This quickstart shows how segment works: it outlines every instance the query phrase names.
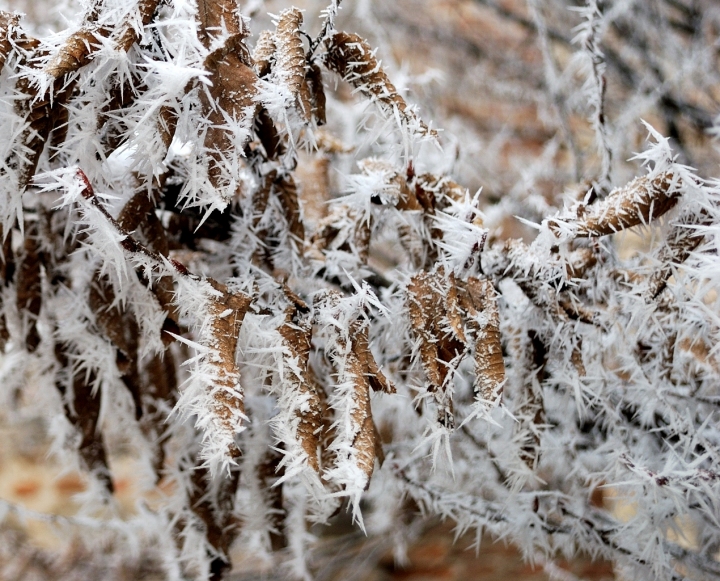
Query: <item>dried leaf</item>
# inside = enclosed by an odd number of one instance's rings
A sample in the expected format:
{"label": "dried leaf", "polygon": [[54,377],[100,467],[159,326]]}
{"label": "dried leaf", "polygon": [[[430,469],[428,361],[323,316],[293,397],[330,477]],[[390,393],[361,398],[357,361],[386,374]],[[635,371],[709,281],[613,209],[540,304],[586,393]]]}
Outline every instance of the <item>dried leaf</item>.
{"label": "dried leaf", "polygon": [[312,105],[312,114],[315,119],[318,126],[326,125],[326,99],[321,68],[314,62],[308,66],[305,80],[309,87],[311,96],[310,100]]}
{"label": "dried leaf", "polygon": [[713,225],[713,219],[705,209],[684,216],[675,223],[667,234],[666,243],[661,249],[658,255],[658,261],[661,267],[651,275],[645,295],[647,301],[656,300],[666,287],[668,280],[676,268],[690,257],[691,253],[700,246],[704,239],[704,233],[697,228]]}
{"label": "dried leaf", "polygon": [[42,260],[37,221],[26,225],[23,254],[19,262],[17,274],[17,286],[16,305],[18,310],[25,315],[27,324],[25,342],[28,352],[34,352],[40,344],[40,338],[36,324],[42,305],[42,293],[41,270]]}

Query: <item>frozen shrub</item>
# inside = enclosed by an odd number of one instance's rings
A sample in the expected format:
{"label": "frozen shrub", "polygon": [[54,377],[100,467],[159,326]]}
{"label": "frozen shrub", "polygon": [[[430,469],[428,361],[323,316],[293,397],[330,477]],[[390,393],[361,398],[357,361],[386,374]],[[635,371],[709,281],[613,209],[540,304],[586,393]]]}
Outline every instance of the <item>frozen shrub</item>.
{"label": "frozen shrub", "polygon": [[[365,36],[340,30],[337,1],[322,11],[319,28],[297,8],[282,6],[264,31],[251,34],[260,2],[241,7],[234,0],[86,0],[61,32],[37,34],[18,14],[0,13],[0,223],[2,230],[0,337],[3,351],[0,385],[6,413],[45,417],[57,456],[86,470],[93,478],[80,524],[127,544],[129,560],[141,544],[152,547],[168,578],[220,579],[231,569],[231,545],[283,565],[290,576],[310,577],[305,557],[314,540],[308,528],[346,510],[366,534],[389,536],[400,546],[408,523],[427,514],[451,518],[460,529],[511,539],[531,561],[585,553],[614,562],[629,579],[665,579],[719,575],[720,432],[715,427],[720,399],[720,258],[720,188],[687,162],[702,150],[702,169],[714,169],[712,141],[700,132],[691,147],[679,120],[712,130],[712,109],[685,101],[667,75],[679,66],[697,96],[717,91],[716,48],[702,42],[718,25],[717,14],[702,2],[601,2],[593,0],[559,20],[576,28],[559,31],[547,24],[563,2],[476,3],[538,40],[536,76],[525,80],[543,95],[555,136],[500,200],[459,185],[471,164],[489,171],[500,156],[488,143],[486,159],[453,165],[453,138],[411,104]],[[95,516],[114,512],[111,446],[120,440],[146,466],[145,486],[162,480],[168,495],[127,522]],[[632,500],[635,515],[623,522],[592,493],[603,489]],[[648,239],[648,250],[621,259],[616,234],[632,228]],[[660,105],[671,139],[639,120],[642,102]],[[624,124],[647,131],[647,146],[628,164]],[[646,36],[652,26],[666,33],[666,46],[657,48]],[[541,179],[551,180],[556,195],[543,197],[536,186]],[[353,22],[374,28],[361,3]],[[617,71],[625,75],[626,88],[607,89]],[[499,190],[509,170],[498,163],[495,183]],[[636,26],[624,41],[606,31],[625,29]],[[575,57],[561,60],[557,48],[572,46]],[[511,222],[525,235],[507,234]]]}

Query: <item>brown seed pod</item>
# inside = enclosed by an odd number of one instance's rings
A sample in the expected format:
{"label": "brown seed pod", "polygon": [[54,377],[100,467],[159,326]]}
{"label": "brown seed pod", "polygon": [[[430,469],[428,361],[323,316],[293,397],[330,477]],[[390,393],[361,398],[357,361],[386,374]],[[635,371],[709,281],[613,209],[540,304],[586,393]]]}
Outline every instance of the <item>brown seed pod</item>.
{"label": "brown seed pod", "polygon": [[264,107],[260,106],[257,114],[255,126],[256,133],[264,149],[268,159],[274,160],[285,151],[285,147],[278,131],[268,112]]}
{"label": "brown seed pod", "polygon": [[603,236],[642,224],[646,224],[670,211],[679,201],[679,183],[673,174],[668,172],[651,180],[646,176],[636,178],[624,187],[614,189],[605,199],[587,207],[580,207],[575,216],[563,215],[548,220],[548,226],[556,235],[576,237]]}
{"label": "brown seed pod", "polygon": [[368,328],[365,327],[353,335],[352,348],[361,365],[365,370],[365,374],[373,390],[391,394],[396,392],[394,385],[385,375],[379,367],[369,347],[368,332]]}
{"label": "brown seed pod", "polygon": [[286,85],[292,95],[298,102],[301,112],[306,120],[310,119],[311,112],[310,93],[305,80],[305,70],[306,62],[303,41],[300,31],[303,20],[302,14],[299,9],[294,7],[285,10],[280,13],[275,34],[275,46],[276,44],[274,74],[282,84]]}
{"label": "brown seed pod", "polygon": [[312,326],[309,322],[300,320],[297,308],[290,306],[285,313],[285,322],[278,330],[283,339],[283,343],[287,352],[284,356],[286,360],[285,371],[288,383],[303,399],[303,412],[299,409],[294,412],[300,419],[297,429],[297,438],[301,446],[307,455],[309,466],[319,473],[320,469],[318,451],[323,409],[317,389],[309,367],[309,357],[311,345]]}
{"label": "brown seed pod", "polygon": [[[369,485],[376,457],[377,444],[376,437],[377,431],[373,422],[370,401],[370,381],[371,369],[379,370],[376,362],[369,363],[372,355],[367,348],[368,338],[367,321],[359,314],[356,319],[343,328],[333,324],[329,326],[326,349],[335,369],[338,384],[342,387],[343,395],[335,405],[342,414],[349,414],[350,424],[337,429],[339,433],[344,433],[341,447],[334,450],[339,454],[349,454],[357,466],[367,477],[365,488]],[[337,322],[338,308],[344,298],[339,291],[328,290],[315,296],[315,313],[322,313],[323,318],[330,317]],[[351,454],[344,451],[348,445],[353,450]],[[352,401],[348,406],[347,396]]]}
{"label": "brown seed pod", "polygon": [[502,352],[499,311],[494,287],[490,281],[470,277],[463,285],[466,292],[462,297],[466,296],[468,300],[464,301],[469,318],[468,323],[474,331],[476,336],[475,351],[475,391],[477,399],[494,405],[502,398],[502,390],[505,379],[505,367]]}
{"label": "brown seed pod", "polygon": [[236,53],[230,52],[208,69],[210,73],[209,79],[212,84],[207,90],[200,93],[204,113],[209,123],[204,142],[211,158],[209,174],[212,185],[219,188],[222,184],[221,179],[225,156],[229,155],[243,144],[234,143],[232,134],[225,129],[227,117],[240,121],[250,112],[253,117],[257,104],[254,100],[256,89],[257,75]]}
{"label": "brown seed pod", "polygon": [[69,36],[57,54],[48,64],[43,71],[55,80],[79,69],[91,62],[94,52],[102,45],[98,38],[107,36],[110,31],[107,27],[101,27],[90,25],[82,28]]}
{"label": "brown seed pod", "polygon": [[210,48],[217,31],[226,31],[228,35],[223,45],[212,52],[205,60],[205,67],[209,73],[210,87],[199,92],[204,116],[209,121],[204,143],[210,154],[209,177],[212,185],[217,188],[224,186],[222,176],[227,156],[232,156],[235,150],[244,146],[235,142],[232,134],[226,128],[228,118],[238,121],[242,120],[247,116],[254,117],[257,104],[254,100],[256,89],[257,75],[253,69],[248,50],[244,43],[247,33],[238,15],[236,3],[231,0],[199,0],[197,16],[199,23],[198,37],[206,48]]}
{"label": "brown seed pod", "polygon": [[413,129],[422,135],[436,136],[436,132],[428,128],[415,114],[408,106],[378,62],[374,53],[366,41],[357,35],[343,32],[337,32],[326,41],[327,51],[323,62],[328,69],[338,74],[372,101],[376,102],[385,116],[390,117],[397,111],[406,126]]}
{"label": "brown seed pod", "polygon": [[256,73],[261,78],[266,76],[270,73],[276,50],[275,38],[273,32],[268,30],[263,30],[260,33],[252,55]]}
{"label": "brown seed pod", "polygon": [[[370,402],[370,396],[367,382],[357,381],[354,398],[356,406],[352,414],[352,419],[357,428],[357,433],[352,444],[353,449],[357,452],[356,460],[358,466],[368,477],[366,488],[368,487],[374,468],[377,447],[375,426],[372,417]],[[350,369],[353,373],[360,368],[351,364]]]}
{"label": "brown seed pod", "polygon": [[[236,431],[235,419],[237,415],[245,415],[243,391],[239,383],[240,375],[235,359],[238,338],[242,322],[252,302],[252,297],[238,293],[230,293],[226,286],[208,278],[213,288],[221,293],[221,296],[210,298],[209,307],[211,322],[212,347],[218,354],[210,360],[211,366],[215,368],[215,380],[213,386],[213,402],[211,412],[225,432],[232,433]],[[228,452],[233,459],[240,455],[240,451],[233,442]]]}
{"label": "brown seed pod", "polygon": [[[94,57],[96,52],[103,44],[100,39],[108,37],[116,30],[118,30],[113,40],[116,47],[123,52],[128,52],[138,38],[133,14],[116,28],[108,25],[100,26],[96,23],[101,5],[101,1],[91,6],[85,16],[83,26],[67,38],[57,53],[44,68],[44,72],[53,79],[59,79],[76,71],[90,63]],[[143,26],[149,24],[160,0],[142,0],[137,4],[141,16],[140,20]]]}
{"label": "brown seed pod", "polygon": [[451,395],[452,391],[450,383],[453,377],[453,371],[460,362],[465,351],[465,345],[452,334],[445,331],[445,322],[448,318],[443,305],[447,285],[443,268],[433,273],[421,272],[412,277],[408,285],[406,302],[412,331],[419,344],[419,356],[429,384],[428,390],[433,394],[437,408],[439,424],[451,429],[454,427],[454,416]]}

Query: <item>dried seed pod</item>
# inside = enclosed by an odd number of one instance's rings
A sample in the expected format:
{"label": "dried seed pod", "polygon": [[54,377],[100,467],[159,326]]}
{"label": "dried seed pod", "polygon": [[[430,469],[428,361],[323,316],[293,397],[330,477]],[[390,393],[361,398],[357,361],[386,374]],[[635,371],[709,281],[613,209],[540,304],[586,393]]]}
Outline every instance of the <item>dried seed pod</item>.
{"label": "dried seed pod", "polygon": [[[108,25],[100,26],[96,23],[99,11],[102,7],[101,1],[91,5],[85,16],[83,26],[77,31],[69,35],[57,53],[44,68],[44,72],[53,79],[59,79],[76,71],[90,63],[94,57],[97,50],[103,46],[101,39],[110,36],[116,28]],[[113,40],[116,47],[126,53],[138,39],[134,15],[131,15],[117,27],[118,31]],[[140,20],[143,26],[149,24],[160,0],[141,0],[138,4]]]}
{"label": "dried seed pod", "polygon": [[255,71],[260,78],[267,76],[270,73],[276,50],[275,38],[273,32],[268,30],[263,30],[260,33],[252,55],[253,62],[255,63]]}
{"label": "dried seed pod", "polygon": [[446,290],[444,270],[440,269],[434,274],[422,272],[412,277],[407,287],[407,297],[406,301],[412,330],[418,342],[418,349],[420,360],[429,383],[429,391],[433,394],[437,408],[439,424],[450,429],[454,428],[454,417],[452,401],[452,387],[453,371],[460,362],[466,350],[464,344],[445,330],[446,313],[443,307],[443,296]]}
{"label": "dried seed pod", "polygon": [[302,14],[299,9],[294,7],[284,10],[280,14],[275,35],[276,47],[274,73],[280,83],[286,86],[293,98],[297,100],[301,111],[306,120],[310,119],[311,112],[310,93],[305,80],[305,68],[306,62],[303,41],[300,31],[303,20]]}
{"label": "dried seed pod", "polygon": [[211,53],[205,60],[205,67],[209,73],[210,86],[199,92],[204,115],[208,122],[204,143],[211,159],[209,166],[209,177],[213,187],[220,189],[229,185],[223,177],[225,167],[228,163],[226,158],[234,156],[234,152],[243,147],[245,143],[237,143],[235,132],[227,128],[228,118],[239,122],[254,118],[257,105],[255,101],[257,75],[253,69],[248,50],[244,43],[247,32],[238,16],[236,4],[231,0],[199,0],[197,16],[199,23],[198,37],[206,48],[210,48],[216,33],[227,34],[222,45]]}
{"label": "dried seed pod", "polygon": [[[25,127],[18,140],[18,144],[13,150],[6,163],[12,169],[16,171],[18,178],[18,189],[23,192],[33,178],[36,168],[51,132],[66,118],[67,112],[65,106],[75,87],[75,80],[53,91],[52,97],[48,92],[44,95],[39,95],[36,88],[28,77],[19,77],[16,86],[17,93],[22,97],[15,100],[15,108],[17,115],[25,120]],[[21,154],[21,150],[29,152]],[[35,42],[29,42],[32,47]]]}
{"label": "dried seed pod", "polygon": [[360,379],[364,373],[361,362],[355,358],[350,357],[348,363],[348,370],[357,380],[355,384],[354,399],[355,406],[351,416],[357,432],[351,446],[356,452],[356,464],[367,476],[367,487],[374,469],[374,464],[376,457],[376,431],[371,412],[369,382]]}
{"label": "dried seed pod", "polygon": [[471,277],[463,284],[468,299],[465,303],[469,318],[469,324],[476,334],[475,353],[475,388],[476,398],[480,401],[496,405],[502,397],[502,389],[505,379],[505,367],[502,352],[499,311],[494,287],[490,281]]}
{"label": "dried seed pod", "polygon": [[[327,340],[326,349],[337,375],[337,384],[332,403],[336,413],[335,436],[330,449],[338,455],[338,462],[326,475],[330,482],[339,484],[352,496],[356,511],[360,491],[369,485],[376,457],[376,434],[370,403],[370,387],[368,362],[361,355],[372,355],[362,347],[367,340],[367,322],[360,313],[349,311],[358,309],[353,296],[345,300],[340,292],[329,290],[316,295],[314,307],[315,315]],[[348,460],[366,476],[360,482],[355,475],[350,478],[344,459]]]}
{"label": "dried seed pod", "polygon": [[[165,229],[155,212],[155,204],[145,191],[140,191],[131,198],[122,209],[117,220],[120,227],[126,231],[135,231],[140,229],[147,241],[148,247],[164,256],[169,255],[169,245]],[[161,308],[167,313],[170,320],[177,326],[179,318],[178,309],[174,302],[174,287],[172,277],[168,276],[163,276],[153,281],[152,290],[158,300]],[[171,336],[164,333],[162,337],[164,341],[171,341]]]}
{"label": "dried seed pod", "polygon": [[58,79],[79,69],[91,62],[94,52],[101,46],[100,37],[105,37],[111,32],[109,28],[90,25],[82,28],[69,36],[55,57],[45,67],[44,72],[53,79]]}
{"label": "dried seed pod", "polygon": [[40,342],[40,338],[36,324],[42,305],[42,292],[41,271],[42,259],[37,222],[31,222],[26,226],[23,253],[18,266],[17,277],[17,285],[16,306],[19,311],[26,314],[27,325],[25,339],[26,347],[29,352],[35,352]]}
{"label": "dried seed pod", "polygon": [[575,215],[562,215],[548,220],[548,227],[557,235],[563,237],[577,237],[604,236],[654,220],[665,214],[678,203],[680,192],[679,182],[674,174],[668,172],[651,179],[646,176],[636,178],[624,187],[614,189],[605,199],[587,207],[579,206],[575,211]]}
{"label": "dried seed pod", "polygon": [[428,128],[408,106],[382,68],[370,46],[359,35],[342,32],[337,32],[325,42],[328,50],[323,62],[328,69],[335,72],[365,95],[370,100],[377,103],[386,118],[395,115],[396,110],[408,128],[422,135],[436,135],[435,131]]}
{"label": "dried seed pod", "polygon": [[448,321],[456,339],[467,345],[465,330],[464,332],[458,285],[453,272],[449,273],[449,283],[446,296],[446,314]]}
{"label": "dried seed pod", "polygon": [[217,188],[222,185],[222,169],[225,164],[225,157],[232,155],[235,150],[243,145],[235,142],[233,133],[226,129],[228,118],[240,121],[248,116],[253,117],[257,106],[255,100],[257,75],[236,53],[230,52],[208,69],[210,73],[209,79],[212,84],[206,91],[201,91],[201,101],[205,115],[209,123],[204,142],[212,160],[210,164],[209,175],[212,185]]}
{"label": "dried seed pod", "polygon": [[368,333],[369,329],[365,327],[353,335],[353,339],[352,348],[361,365],[365,370],[366,375],[371,387],[375,391],[381,391],[385,393],[395,393],[396,389],[392,383],[385,375],[379,367],[369,347]]}
{"label": "dried seed pod", "polygon": [[[212,413],[219,430],[227,434],[234,434],[237,429],[238,418],[244,417],[245,412],[243,392],[240,383],[240,373],[235,360],[235,355],[241,324],[252,302],[252,297],[238,293],[230,293],[226,286],[211,279],[207,279],[215,290],[219,291],[220,295],[209,299],[209,310],[212,344],[208,345],[215,350],[216,356],[209,359],[210,366],[214,368],[214,377],[211,385]],[[234,459],[241,454],[234,441],[226,452]]]}
{"label": "dried seed pod", "polygon": [[[312,325],[308,322],[299,320],[297,308],[288,306],[285,322],[278,330],[283,339],[283,344],[286,351],[285,355],[284,372],[287,384],[292,392],[287,399],[296,402],[301,402],[294,412],[299,419],[296,431],[295,438],[307,456],[308,465],[316,472],[320,473],[318,451],[323,408],[309,368],[309,357],[311,345]],[[281,397],[281,404],[287,398]]]}

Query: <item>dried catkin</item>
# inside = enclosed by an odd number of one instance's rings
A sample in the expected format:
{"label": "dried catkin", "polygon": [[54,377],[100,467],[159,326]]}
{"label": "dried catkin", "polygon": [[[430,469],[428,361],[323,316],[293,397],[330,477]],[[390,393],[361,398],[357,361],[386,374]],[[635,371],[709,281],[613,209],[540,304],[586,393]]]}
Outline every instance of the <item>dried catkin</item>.
{"label": "dried catkin", "polygon": [[[221,430],[226,433],[235,433],[237,426],[237,419],[245,415],[244,397],[240,381],[240,373],[235,359],[238,337],[243,320],[252,301],[252,297],[237,293],[229,292],[226,286],[209,279],[213,287],[220,292],[220,296],[209,298],[209,313],[211,321],[212,348],[217,352],[217,356],[210,359],[210,364],[214,369],[214,378],[211,395],[213,401],[211,413],[217,421]],[[238,457],[241,453],[233,442],[227,452],[232,457]]]}
{"label": "dried catkin", "polygon": [[302,401],[302,409],[296,409],[295,414],[299,419],[297,430],[297,439],[307,456],[308,465],[319,474],[320,470],[318,451],[323,409],[318,391],[309,368],[309,357],[311,345],[312,325],[308,322],[300,320],[297,308],[289,306],[285,314],[285,323],[279,327],[279,332],[283,339],[286,381],[293,392],[293,399]]}
{"label": "dried catkin", "polygon": [[261,78],[266,76],[270,73],[276,49],[274,33],[268,30],[262,30],[259,36],[253,52],[252,57],[257,75]]}
{"label": "dried catkin", "polygon": [[372,101],[377,103],[385,116],[390,117],[396,110],[403,120],[405,125],[421,134],[435,135],[435,131],[428,128],[408,106],[378,62],[373,51],[367,43],[359,35],[342,32],[338,32],[326,41],[328,51],[324,60],[325,67],[338,74]]}
{"label": "dried catkin", "polygon": [[276,47],[274,73],[280,83],[286,86],[292,96],[296,100],[301,112],[306,120],[309,120],[312,110],[310,91],[305,79],[306,73],[306,60],[302,37],[300,33],[303,20],[302,13],[295,7],[282,11],[279,17],[275,34],[275,43]]}
{"label": "dried catkin", "polygon": [[[357,466],[362,470],[367,477],[367,481],[365,487],[369,486],[371,476],[373,472],[376,455],[376,432],[372,416],[370,401],[370,384],[366,375],[367,370],[355,352],[352,348],[347,355],[345,364],[347,368],[346,374],[354,383],[353,399],[355,404],[351,415],[355,430],[355,435],[352,446],[356,453],[355,458]],[[355,342],[360,331],[357,327],[354,333],[351,329],[351,342]]]}
{"label": "dried catkin", "polygon": [[448,319],[443,306],[447,283],[443,270],[439,269],[436,273],[422,272],[412,277],[407,287],[406,306],[408,310],[412,331],[418,343],[418,353],[429,384],[428,391],[432,393],[437,407],[438,420],[441,425],[450,429],[454,428],[454,416],[452,398],[452,389],[453,371],[460,362],[465,350],[465,345],[445,330],[444,322]]}
{"label": "dried catkin", "polygon": [[605,199],[587,207],[580,206],[575,217],[561,215],[548,221],[548,226],[552,231],[561,236],[568,234],[572,237],[604,236],[654,220],[665,214],[675,206],[679,199],[680,183],[672,173],[665,173],[652,179],[646,176],[637,177],[624,187],[614,189]]}
{"label": "dried catkin", "polygon": [[468,300],[464,301],[468,315],[469,325],[475,332],[475,391],[477,400],[494,405],[498,403],[502,396],[502,390],[505,379],[505,367],[502,352],[499,311],[494,286],[490,281],[470,277],[463,286],[467,294],[463,293],[461,297],[467,296]]}
{"label": "dried catkin", "polygon": [[206,58],[205,67],[209,73],[210,86],[199,92],[204,115],[209,123],[204,142],[211,158],[209,166],[209,178],[214,188],[224,188],[233,182],[224,178],[225,169],[237,148],[242,149],[245,143],[237,143],[235,132],[228,128],[227,120],[231,119],[238,123],[254,118],[257,105],[254,99],[256,92],[257,75],[253,69],[249,52],[243,41],[247,33],[238,15],[235,3],[228,0],[200,0],[198,4],[199,38],[208,49],[212,44],[215,34],[225,30],[228,35],[220,48],[216,49]]}

